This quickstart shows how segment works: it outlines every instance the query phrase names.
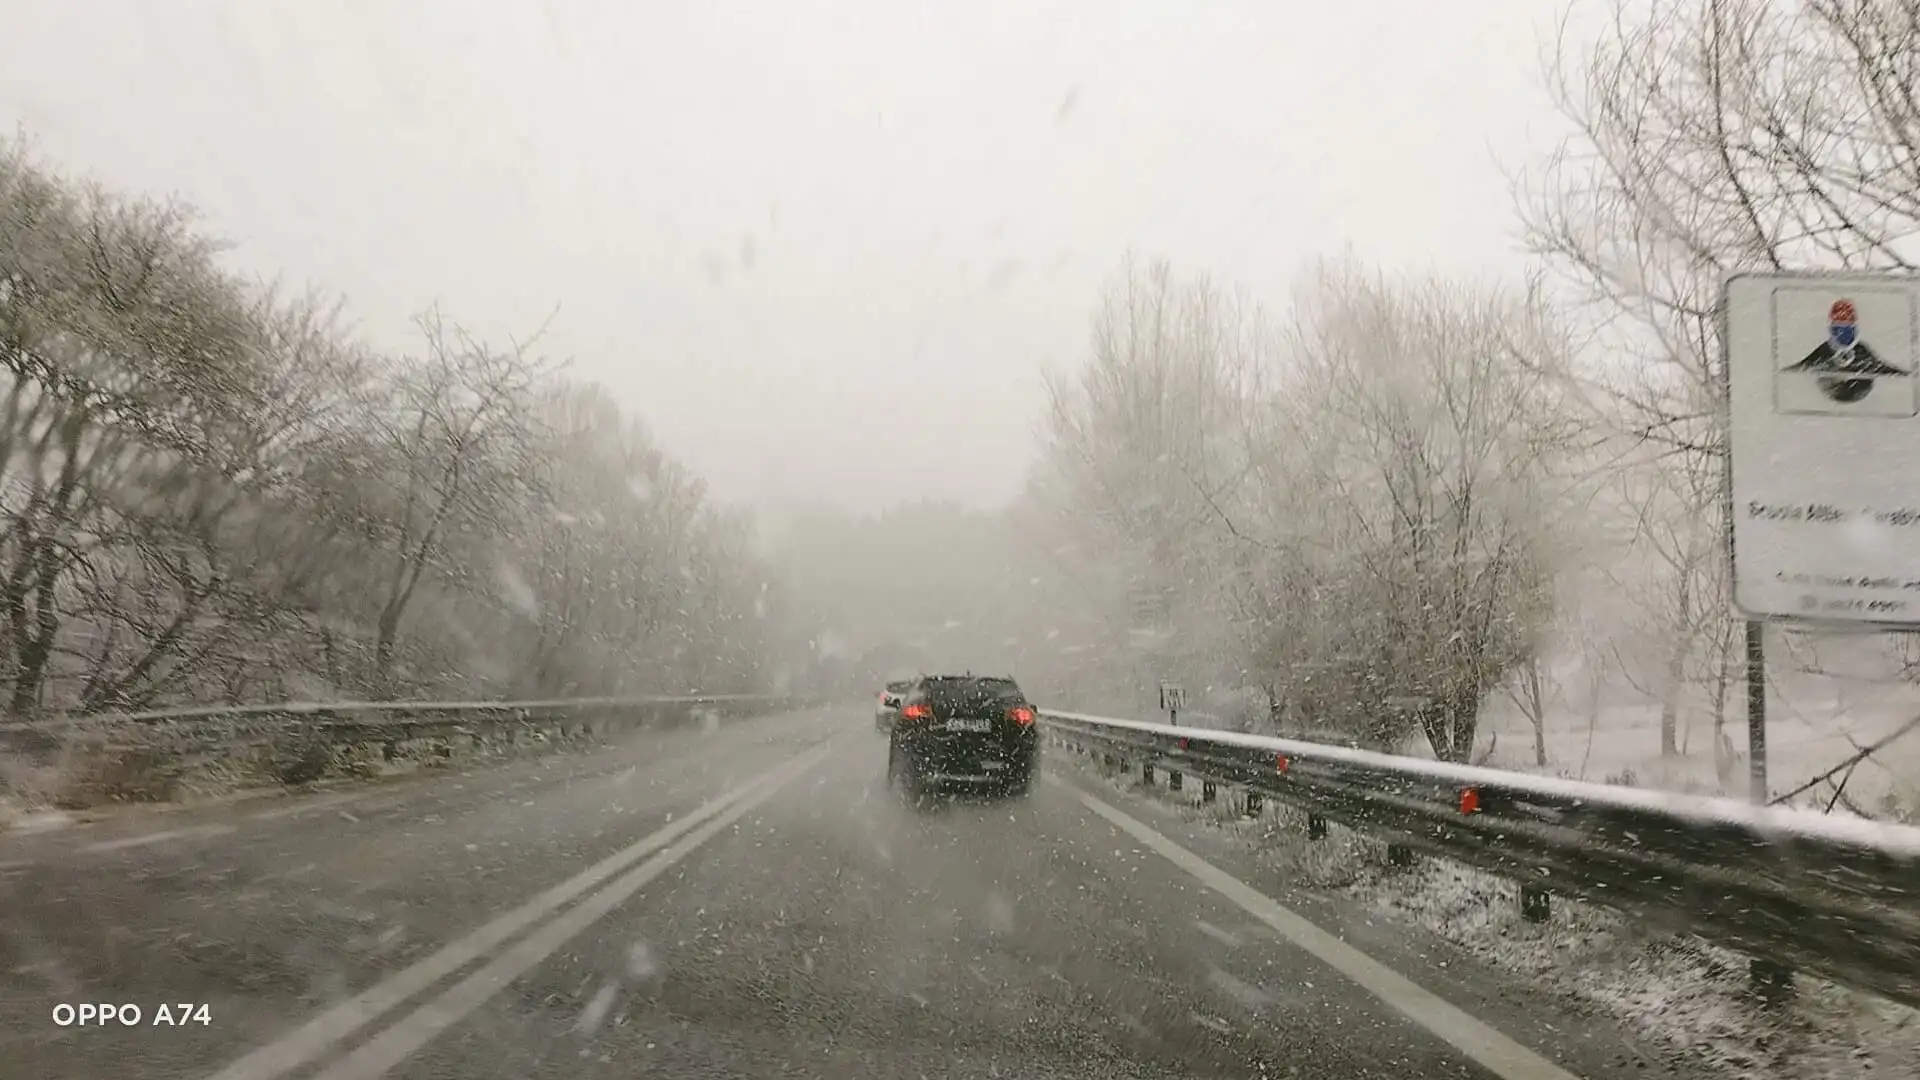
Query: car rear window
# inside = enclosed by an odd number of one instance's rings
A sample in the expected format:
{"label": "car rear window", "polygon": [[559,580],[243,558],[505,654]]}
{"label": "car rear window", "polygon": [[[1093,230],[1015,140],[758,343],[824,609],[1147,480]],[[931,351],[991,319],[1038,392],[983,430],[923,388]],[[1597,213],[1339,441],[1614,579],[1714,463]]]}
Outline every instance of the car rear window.
{"label": "car rear window", "polygon": [[970,677],[928,679],[925,684],[926,700],[938,715],[955,716],[979,714],[996,714],[1008,708],[1025,703],[1022,691],[1012,680],[1003,678]]}

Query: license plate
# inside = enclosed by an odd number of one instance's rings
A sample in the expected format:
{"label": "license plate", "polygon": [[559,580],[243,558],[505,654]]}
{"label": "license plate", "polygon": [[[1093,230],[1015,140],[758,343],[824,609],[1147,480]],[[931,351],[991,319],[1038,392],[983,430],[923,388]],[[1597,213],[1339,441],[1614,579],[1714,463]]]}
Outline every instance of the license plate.
{"label": "license plate", "polygon": [[988,732],[992,730],[992,721],[982,718],[955,718],[947,721],[946,730],[953,732]]}
{"label": "license plate", "polygon": [[1005,770],[1007,766],[1005,762],[999,761],[987,761],[981,763],[981,767],[988,772],[992,772]]}

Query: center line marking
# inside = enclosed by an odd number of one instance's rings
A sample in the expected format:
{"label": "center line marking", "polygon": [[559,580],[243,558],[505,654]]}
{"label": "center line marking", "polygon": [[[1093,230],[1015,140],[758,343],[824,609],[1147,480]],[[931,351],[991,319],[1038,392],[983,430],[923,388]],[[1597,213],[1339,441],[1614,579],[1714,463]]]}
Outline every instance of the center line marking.
{"label": "center line marking", "polygon": [[211,1076],[208,1080],[275,1080],[318,1059],[340,1043],[425,990],[496,949],[521,932],[647,856],[671,844],[772,781],[785,777],[801,758],[790,758],[697,807],[693,811],[621,850],[356,995],[329,1008],[292,1031],[248,1053]]}
{"label": "center line marking", "polygon": [[822,746],[795,760],[787,771],[761,785],[760,790],[733,804],[693,832],[573,908],[566,911],[317,1076],[313,1080],[376,1080],[469,1014],[512,981],[543,962],[567,942],[633,896],[649,882],[771,798],[779,789],[824,759],[830,747]]}
{"label": "center line marking", "polygon": [[251,821],[269,821],[306,814],[330,807],[340,806],[369,798],[366,792],[348,792],[294,800],[287,805],[259,811],[248,816]]}

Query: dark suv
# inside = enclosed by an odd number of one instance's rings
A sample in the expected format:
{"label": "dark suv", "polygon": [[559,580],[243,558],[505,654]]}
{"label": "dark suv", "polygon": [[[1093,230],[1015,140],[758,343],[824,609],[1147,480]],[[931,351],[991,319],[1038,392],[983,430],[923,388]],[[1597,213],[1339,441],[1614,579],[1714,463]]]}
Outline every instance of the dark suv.
{"label": "dark suv", "polygon": [[888,780],[912,796],[943,787],[967,787],[1024,796],[1030,789],[1038,764],[1039,746],[1036,709],[1011,677],[955,676],[920,676],[909,686],[891,730]]}

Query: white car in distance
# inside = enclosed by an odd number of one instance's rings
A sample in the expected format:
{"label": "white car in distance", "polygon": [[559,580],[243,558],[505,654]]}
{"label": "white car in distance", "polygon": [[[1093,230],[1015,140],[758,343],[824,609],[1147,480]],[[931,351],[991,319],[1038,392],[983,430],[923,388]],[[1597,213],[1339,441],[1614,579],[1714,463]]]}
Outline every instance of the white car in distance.
{"label": "white car in distance", "polygon": [[889,681],[880,692],[876,705],[875,724],[876,730],[883,733],[890,732],[900,710],[905,693],[911,685],[911,680]]}

